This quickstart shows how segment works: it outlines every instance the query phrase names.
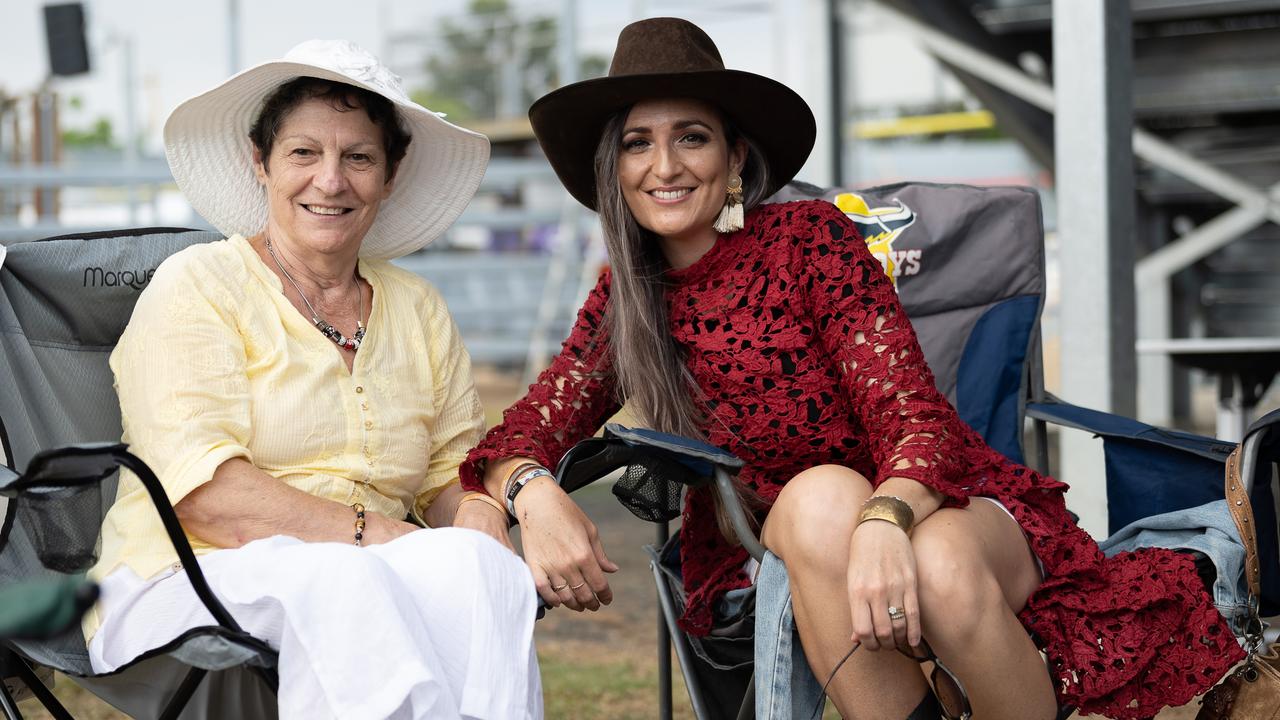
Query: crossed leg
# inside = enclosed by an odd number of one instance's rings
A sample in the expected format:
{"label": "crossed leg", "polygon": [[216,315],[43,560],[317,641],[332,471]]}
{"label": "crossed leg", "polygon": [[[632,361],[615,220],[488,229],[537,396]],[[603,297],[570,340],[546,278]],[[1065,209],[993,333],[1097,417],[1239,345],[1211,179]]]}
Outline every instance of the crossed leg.
{"label": "crossed leg", "polygon": [[[964,509],[940,509],[921,521],[913,531],[923,631],[934,651],[964,684],[978,719],[1053,719],[1057,703],[1044,664],[1016,615],[1042,578],[1019,526],[996,504],[977,500]],[[801,472],[785,486],[765,521],[762,542],[785,562],[790,578],[794,614],[807,659],[822,683],[851,648],[852,625],[846,586],[850,542],[860,506],[872,492],[871,484],[859,474],[843,466],[823,465]],[[842,716],[858,720],[907,717],[928,688],[917,664],[892,649],[875,652],[863,648],[848,658],[827,689]]]}

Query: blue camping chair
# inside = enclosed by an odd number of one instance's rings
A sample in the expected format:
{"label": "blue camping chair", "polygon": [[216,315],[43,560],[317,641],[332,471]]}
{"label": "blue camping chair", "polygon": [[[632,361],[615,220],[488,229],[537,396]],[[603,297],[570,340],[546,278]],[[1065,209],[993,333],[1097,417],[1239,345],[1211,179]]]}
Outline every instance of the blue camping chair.
{"label": "blue camping chair", "polygon": [[[1058,402],[1044,391],[1039,324],[1045,289],[1042,216],[1038,194],[1029,189],[906,183],[851,192],[792,183],[771,200],[828,198],[848,214],[894,281],[939,387],[964,420],[993,447],[1015,462],[1027,463],[1023,443],[1025,419],[1032,418],[1033,467],[1048,473],[1047,422],[1093,431],[1105,439],[1112,532],[1139,518],[1195,507],[1223,497],[1223,464],[1234,445],[1166,430]],[[764,618],[759,607],[741,606],[706,638],[687,637],[675,624],[683,609],[678,545],[669,539],[667,521],[677,515],[681,488],[715,484],[742,543],[762,565],[758,582],[787,582],[781,563],[768,561],[731,489],[730,478],[742,463],[710,447],[683,439],[611,427],[605,437],[588,440],[565,455],[560,470],[591,457],[597,477],[618,466],[628,469],[613,491],[635,515],[657,523],[657,543],[646,548],[658,588],[659,632],[660,717],[671,718],[670,642],[674,648],[697,718],[809,717],[819,688],[802,655],[797,637],[770,668],[752,668],[755,628],[768,626],[773,637],[778,623],[791,623],[776,607]],[[1278,608],[1280,575],[1270,482],[1253,485],[1264,567],[1264,612]],[[768,693],[755,694],[756,685],[791,684],[793,707],[767,707]],[[1203,570],[1210,583],[1224,568]]]}

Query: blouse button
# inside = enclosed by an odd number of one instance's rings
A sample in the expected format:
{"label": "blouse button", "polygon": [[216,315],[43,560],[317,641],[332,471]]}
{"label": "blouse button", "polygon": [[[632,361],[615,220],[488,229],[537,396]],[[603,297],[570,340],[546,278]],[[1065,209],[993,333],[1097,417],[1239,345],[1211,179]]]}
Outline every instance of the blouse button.
{"label": "blouse button", "polygon": [[355,391],[358,393],[363,393],[363,391],[364,391],[362,386],[356,386]]}
{"label": "blouse button", "polygon": [[373,425],[372,421],[366,421],[364,427],[365,425],[365,429],[372,429]]}
{"label": "blouse button", "polygon": [[360,407],[364,410],[368,410],[368,403],[366,402],[362,402]]}
{"label": "blouse button", "polygon": [[175,562],[171,564],[171,569],[175,572],[179,572],[183,570],[183,566],[181,562]]}

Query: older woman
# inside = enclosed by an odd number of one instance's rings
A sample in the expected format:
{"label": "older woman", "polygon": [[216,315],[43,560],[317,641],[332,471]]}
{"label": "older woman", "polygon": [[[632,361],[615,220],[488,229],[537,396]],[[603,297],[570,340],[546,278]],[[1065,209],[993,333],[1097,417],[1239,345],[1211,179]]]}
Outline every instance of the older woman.
{"label": "older woman", "polygon": [[[1065,510],[1062,484],[1009,461],[983,443],[939,393],[892,285],[847,218],[828,202],[757,204],[798,172],[816,134],[811,112],[793,91],[764,77],[725,69],[711,39],[687,21],[659,17],[623,29],[609,76],[564,87],[538,100],[529,112],[538,140],[571,195],[600,214],[612,266],[589,296],[561,354],[462,466],[463,487],[510,501],[539,591],[549,603],[595,609],[612,598],[604,574],[613,570],[589,520],[543,471],[623,404],[655,429],[704,438],[744,459],[743,489],[761,500],[764,544],[787,564],[796,623],[807,658],[845,718],[938,718],[939,710],[916,661],[936,655],[951,672],[937,690],[948,718],[965,713],[950,690],[959,677],[979,718],[1054,718],[1059,701],[1117,717],[1146,716],[1208,688],[1241,654],[1187,559],[1161,551],[1106,559]],[[691,633],[707,634],[720,596],[751,583],[746,552],[722,535],[711,489],[688,491],[680,534],[687,608],[681,623]]]}
{"label": "older woman", "polygon": [[[125,440],[160,476],[214,591],[245,630],[278,648],[282,717],[524,718],[541,716],[540,686],[531,639],[535,596],[528,570],[510,550],[481,532],[445,527],[464,523],[502,537],[506,513],[491,498],[459,489],[456,468],[483,431],[483,419],[465,350],[440,295],[422,280],[385,262],[431,243],[457,217],[477,188],[488,157],[488,141],[407,100],[395,75],[350,43],[312,41],[294,48],[284,59],[248,70],[175,109],[165,127],[166,149],[176,180],[194,207],[229,239],[180,251],[158,267],[111,359],[122,411]],[[107,672],[211,619],[189,586],[138,481],[126,476],[103,525],[101,560],[91,574],[102,581],[102,601],[85,625],[94,670]]]}

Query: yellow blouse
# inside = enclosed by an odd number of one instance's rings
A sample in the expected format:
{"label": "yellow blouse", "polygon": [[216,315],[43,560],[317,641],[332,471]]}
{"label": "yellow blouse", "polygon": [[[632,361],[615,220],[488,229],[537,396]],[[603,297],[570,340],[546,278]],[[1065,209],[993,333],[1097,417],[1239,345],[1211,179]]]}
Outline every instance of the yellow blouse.
{"label": "yellow blouse", "polygon": [[[440,491],[457,480],[460,462],[481,437],[485,421],[471,375],[470,360],[441,295],[419,277],[385,262],[360,260],[359,273],[374,289],[366,335],[350,372],[336,347],[287,301],[280,282],[241,235],[227,240],[191,247],[164,261],[140,297],[129,324],[110,359],[121,407],[125,443],[156,472],[173,504],[210,479],[219,465],[238,456],[295,488],[344,504],[361,503],[370,511],[397,518],[420,514]],[[99,580],[124,564],[145,580],[178,560],[140,481],[125,473],[102,529],[101,557],[89,576]],[[216,549],[187,535],[197,555]],[[84,623],[89,637],[99,620],[92,612]]]}

